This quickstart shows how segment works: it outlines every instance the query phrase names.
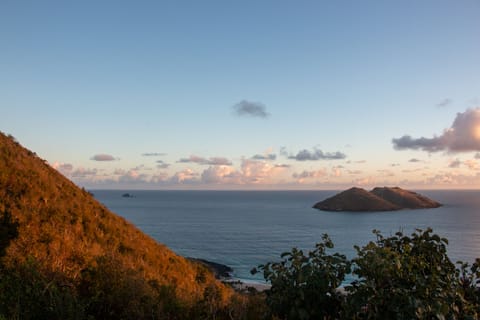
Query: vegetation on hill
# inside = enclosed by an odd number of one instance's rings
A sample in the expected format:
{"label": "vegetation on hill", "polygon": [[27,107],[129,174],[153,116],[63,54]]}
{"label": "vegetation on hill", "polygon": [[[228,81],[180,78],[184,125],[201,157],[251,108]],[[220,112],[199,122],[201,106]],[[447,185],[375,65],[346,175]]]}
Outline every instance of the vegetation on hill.
{"label": "vegetation on hill", "polygon": [[[206,266],[180,257],[101,205],[87,192],[78,188],[42,160],[10,138],[0,133],[0,319],[262,319],[478,319],[480,315],[480,259],[471,265],[460,262],[457,267],[448,258],[446,249],[447,241],[429,230],[418,230],[409,237],[400,232],[389,238],[375,231],[376,239],[363,247],[355,247],[358,255],[351,260],[338,253],[330,254],[333,244],[327,235],[309,254],[295,248],[283,254],[281,261],[261,265],[255,272],[261,272],[272,287],[263,294],[238,294],[217,280]],[[354,274],[355,280],[345,284],[346,274]]]}
{"label": "vegetation on hill", "polygon": [[[86,191],[80,189],[33,153],[23,147],[12,138],[0,133],[0,211],[1,215],[0,236],[1,271],[0,278],[0,313],[10,318],[80,319],[89,317],[107,319],[161,319],[214,317],[222,314],[247,312],[248,304],[242,297],[234,296],[234,291],[217,280],[206,266],[184,259],[146,235],[124,219],[112,213],[97,201]],[[235,301],[243,301],[244,310],[231,303]]]}

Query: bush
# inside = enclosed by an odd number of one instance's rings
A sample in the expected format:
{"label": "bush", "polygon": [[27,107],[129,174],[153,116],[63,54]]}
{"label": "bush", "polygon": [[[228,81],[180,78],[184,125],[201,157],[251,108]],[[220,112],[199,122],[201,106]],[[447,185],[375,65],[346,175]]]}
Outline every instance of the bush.
{"label": "bush", "polygon": [[[263,272],[265,280],[271,283],[271,289],[266,292],[267,298],[266,302],[272,315],[284,319],[477,319],[480,314],[480,294],[478,286],[480,275],[480,259],[471,266],[467,263],[459,262],[459,269],[448,259],[446,247],[449,241],[432,233],[431,229],[424,230],[417,229],[410,237],[400,232],[390,237],[384,237],[380,232],[373,230],[377,241],[372,241],[362,248],[355,246],[358,256],[350,260],[337,253],[329,255],[325,249],[333,248],[331,240],[325,235],[314,251],[305,256],[302,251],[295,248],[290,252],[282,254],[283,261],[259,266]],[[348,284],[344,284],[345,294],[339,288],[343,281],[345,274],[351,271],[357,279]]]}
{"label": "bush", "polygon": [[[317,244],[316,249],[304,255],[303,251],[295,248],[290,252],[286,252],[281,255],[283,261],[275,263],[270,262],[265,265],[260,265],[259,269],[263,271],[264,278],[272,284],[271,289],[266,291],[267,296],[266,301],[272,316],[291,319],[334,319],[338,317],[342,308],[342,295],[337,289],[341,284],[346,274],[350,272],[350,263],[345,256],[337,253],[330,255],[326,253],[327,249],[333,248],[333,244],[328,235],[323,235],[323,242]],[[252,273],[259,272],[255,268]]]}
{"label": "bush", "polygon": [[15,268],[2,268],[0,274],[0,313],[8,319],[84,319],[83,307],[76,297],[73,286],[67,282],[59,275],[51,274],[48,277],[40,272],[39,266],[33,259],[29,259],[25,264],[16,266]]}

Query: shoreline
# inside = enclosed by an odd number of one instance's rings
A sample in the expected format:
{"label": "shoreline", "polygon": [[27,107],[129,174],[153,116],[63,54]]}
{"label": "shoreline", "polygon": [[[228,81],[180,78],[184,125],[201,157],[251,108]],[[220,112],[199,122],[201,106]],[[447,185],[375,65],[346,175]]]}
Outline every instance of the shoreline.
{"label": "shoreline", "polygon": [[261,292],[270,289],[271,285],[265,283],[257,282],[253,280],[249,280],[237,278],[233,277],[233,268],[227,265],[211,261],[205,259],[189,257],[185,257],[187,260],[202,264],[210,270],[214,274],[216,278],[224,283],[229,285],[233,288],[238,291],[246,291],[255,290]]}
{"label": "shoreline", "polygon": [[222,282],[231,286],[234,290],[239,291],[251,291],[253,290],[258,292],[262,292],[270,289],[271,285],[266,283],[262,283],[250,281],[246,281],[241,279],[235,279],[231,278],[233,279],[227,279],[222,281]]}

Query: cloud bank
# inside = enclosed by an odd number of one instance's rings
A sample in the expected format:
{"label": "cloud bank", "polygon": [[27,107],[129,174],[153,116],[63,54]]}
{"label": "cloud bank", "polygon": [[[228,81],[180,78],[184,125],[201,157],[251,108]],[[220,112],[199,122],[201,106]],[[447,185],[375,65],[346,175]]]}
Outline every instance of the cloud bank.
{"label": "cloud bank", "polygon": [[226,158],[222,157],[212,157],[208,159],[194,155],[192,155],[188,158],[182,158],[177,161],[179,163],[194,163],[202,165],[224,165],[228,166],[232,165],[232,162]]}
{"label": "cloud bank", "polygon": [[343,153],[338,151],[336,152],[328,152],[324,153],[323,151],[318,149],[313,149],[315,150],[311,151],[305,149],[300,151],[295,155],[292,155],[288,156],[288,159],[292,159],[298,161],[306,161],[329,160],[334,160],[345,159],[346,157],[347,156]]}
{"label": "cloud bank", "polygon": [[409,135],[405,135],[399,138],[392,139],[393,146],[397,150],[407,150],[405,149],[421,150],[431,152],[445,151],[454,153],[455,152],[459,152],[480,151],[480,108],[476,108],[474,109],[468,109],[462,113],[458,113],[451,127],[447,129],[445,129],[442,135],[431,138],[427,138],[423,137],[419,138],[413,138]]}
{"label": "cloud bank", "polygon": [[265,118],[269,117],[270,114],[266,111],[266,107],[262,103],[256,102],[252,102],[245,100],[243,100],[233,106],[234,111],[236,115],[241,116],[247,116]]}

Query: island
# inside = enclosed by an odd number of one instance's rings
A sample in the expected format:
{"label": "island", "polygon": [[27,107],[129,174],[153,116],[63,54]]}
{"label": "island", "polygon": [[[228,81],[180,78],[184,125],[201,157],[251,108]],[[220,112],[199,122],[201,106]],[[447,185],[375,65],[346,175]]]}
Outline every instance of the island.
{"label": "island", "polygon": [[404,209],[419,209],[436,208],[441,206],[441,204],[427,197],[414,192],[397,187],[377,187],[370,191],[357,187],[353,187],[315,204],[313,208],[325,211],[353,211],[357,212],[388,211],[392,211]]}

